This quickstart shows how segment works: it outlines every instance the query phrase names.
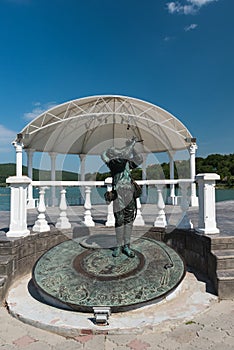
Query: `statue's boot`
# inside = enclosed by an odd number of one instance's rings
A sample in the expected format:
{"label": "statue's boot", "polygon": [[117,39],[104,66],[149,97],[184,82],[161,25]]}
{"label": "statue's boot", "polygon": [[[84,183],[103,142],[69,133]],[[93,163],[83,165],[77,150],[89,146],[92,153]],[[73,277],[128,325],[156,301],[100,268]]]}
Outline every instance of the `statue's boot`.
{"label": "statue's boot", "polygon": [[128,245],[124,245],[122,249],[123,253],[129,257],[131,258],[135,257],[135,254],[133,250],[129,248],[131,247]]}
{"label": "statue's boot", "polygon": [[116,239],[117,245],[114,249],[112,255],[114,257],[118,257],[121,253],[122,240],[123,240],[124,227],[122,226],[118,227],[115,228],[116,234]]}
{"label": "statue's boot", "polygon": [[112,254],[113,257],[118,257],[121,253],[121,249],[118,245],[118,247],[115,247]]}

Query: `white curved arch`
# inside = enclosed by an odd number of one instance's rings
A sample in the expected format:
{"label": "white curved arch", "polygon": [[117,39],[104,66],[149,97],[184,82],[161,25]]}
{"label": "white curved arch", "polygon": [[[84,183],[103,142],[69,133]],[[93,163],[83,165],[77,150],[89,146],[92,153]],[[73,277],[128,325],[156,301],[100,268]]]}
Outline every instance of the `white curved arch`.
{"label": "white curved arch", "polygon": [[86,153],[93,154],[95,148],[95,154],[99,154],[103,151],[102,146],[99,150],[95,146],[109,140],[111,142],[116,139],[137,136],[142,138],[147,149],[153,152],[161,152],[171,150],[178,150],[187,148],[191,144],[186,141],[192,137],[188,130],[178,119],[168,112],[157,106],[145,101],[130,97],[115,95],[101,95],[99,96],[91,96],[70,101],[56,106],[43,113],[27,124],[21,132],[24,138],[23,144],[26,149],[30,148],[40,151],[77,154]]}

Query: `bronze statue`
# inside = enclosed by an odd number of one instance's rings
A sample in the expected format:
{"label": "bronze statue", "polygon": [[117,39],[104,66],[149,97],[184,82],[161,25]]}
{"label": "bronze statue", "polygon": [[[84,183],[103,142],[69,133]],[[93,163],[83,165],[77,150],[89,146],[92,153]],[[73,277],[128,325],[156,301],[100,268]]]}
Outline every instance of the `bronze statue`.
{"label": "bronze statue", "polygon": [[130,239],[132,231],[133,222],[135,218],[137,209],[136,204],[136,199],[139,195],[137,185],[132,179],[130,170],[136,167],[142,163],[143,159],[141,155],[137,153],[134,147],[136,143],[136,138],[133,137],[131,140],[127,140],[124,148],[119,149],[112,147],[106,150],[102,155],[102,159],[110,169],[112,178],[112,190],[109,194],[109,201],[113,200],[113,207],[115,219],[115,226],[117,246],[115,247],[112,255],[116,257],[120,255],[121,251],[129,257],[133,258],[135,255],[134,251],[130,247]]}

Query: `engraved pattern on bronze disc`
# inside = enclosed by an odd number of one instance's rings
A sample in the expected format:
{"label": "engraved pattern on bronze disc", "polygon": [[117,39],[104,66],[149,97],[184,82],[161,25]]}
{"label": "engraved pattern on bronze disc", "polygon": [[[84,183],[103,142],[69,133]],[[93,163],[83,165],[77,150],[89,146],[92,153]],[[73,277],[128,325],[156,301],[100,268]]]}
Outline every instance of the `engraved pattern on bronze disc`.
{"label": "engraved pattern on bronze disc", "polygon": [[144,266],[145,262],[144,256],[139,252],[135,251],[135,258],[130,258],[123,254],[119,256],[114,258],[112,255],[112,250],[108,249],[98,249],[96,250],[88,250],[79,255],[74,259],[73,266],[76,271],[91,278],[104,281],[105,280],[114,280],[128,277],[135,274],[136,272],[141,270]]}

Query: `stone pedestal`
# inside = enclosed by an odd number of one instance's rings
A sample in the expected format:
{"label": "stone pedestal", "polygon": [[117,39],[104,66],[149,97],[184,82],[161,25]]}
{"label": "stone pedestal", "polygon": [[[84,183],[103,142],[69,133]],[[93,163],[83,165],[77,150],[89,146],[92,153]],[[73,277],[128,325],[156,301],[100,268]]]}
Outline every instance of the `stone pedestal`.
{"label": "stone pedestal", "polygon": [[215,181],[220,179],[220,176],[214,173],[205,173],[203,174],[199,174],[195,177],[198,183],[199,191],[199,219],[198,228],[196,228],[196,231],[206,234],[216,234],[220,232],[216,224],[215,201]]}
{"label": "stone pedestal", "polygon": [[30,232],[27,228],[27,190],[28,186],[31,182],[31,179],[26,176],[14,176],[7,178],[6,183],[10,184],[11,190],[11,203],[10,220],[9,231],[6,233],[7,237],[22,237],[26,236],[30,234]]}

